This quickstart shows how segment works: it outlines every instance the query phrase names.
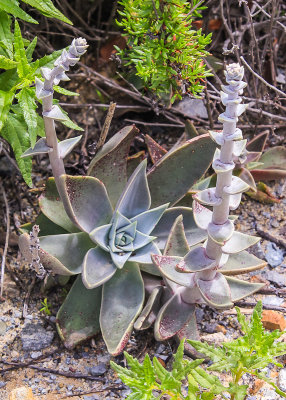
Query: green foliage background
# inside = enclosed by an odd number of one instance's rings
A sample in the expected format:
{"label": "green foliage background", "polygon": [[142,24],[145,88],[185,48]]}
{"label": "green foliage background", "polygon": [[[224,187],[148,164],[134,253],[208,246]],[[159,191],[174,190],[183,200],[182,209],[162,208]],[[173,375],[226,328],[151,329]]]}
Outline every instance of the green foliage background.
{"label": "green foliage background", "polygon": [[[0,135],[11,145],[17,162],[24,179],[29,186],[32,186],[31,174],[32,160],[29,158],[22,159],[21,156],[28,148],[34,146],[38,136],[44,136],[44,130],[43,121],[36,111],[37,106],[36,101],[34,82],[36,77],[41,77],[40,68],[53,66],[54,61],[59,57],[61,51],[55,51],[53,54],[45,56],[40,59],[33,61],[33,55],[37,42],[37,37],[30,41],[22,37],[21,29],[16,18],[12,23],[12,16],[31,23],[37,23],[37,21],[19,7],[19,1],[15,0],[0,0],[0,69],[4,70],[0,75]],[[71,25],[71,21],[64,16],[53,4],[51,0],[23,0],[23,2],[34,8],[44,15],[51,18],[56,18]],[[66,123],[75,129],[81,129],[70,121]],[[59,88],[54,89],[63,94],[63,89]]]}
{"label": "green foliage background", "polygon": [[211,42],[211,34],[205,36],[200,30],[193,29],[191,24],[194,17],[203,17],[200,13],[205,7],[199,4],[199,0],[195,0],[191,2],[184,0],[122,0],[118,2],[122,7],[118,12],[121,17],[117,23],[124,30],[127,41],[127,47],[123,51],[116,47],[118,53],[124,61],[124,66],[132,65],[136,67],[137,75],[144,81],[144,85],[161,97],[171,94],[171,102],[182,98],[182,94],[191,94],[196,96],[201,93],[204,87],[204,78],[211,75],[202,60],[203,57],[209,54],[204,48]]}

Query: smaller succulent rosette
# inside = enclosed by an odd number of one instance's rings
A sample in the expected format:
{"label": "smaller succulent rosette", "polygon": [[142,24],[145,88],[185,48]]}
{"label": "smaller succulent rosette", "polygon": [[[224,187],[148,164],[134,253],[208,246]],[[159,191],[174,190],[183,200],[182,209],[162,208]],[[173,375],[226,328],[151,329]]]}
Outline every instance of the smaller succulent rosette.
{"label": "smaller succulent rosette", "polygon": [[153,241],[157,237],[149,236],[161,218],[169,204],[165,204],[150,210],[151,203],[151,199],[146,176],[146,170],[147,160],[144,160],[137,168],[129,179],[125,189],[118,201],[109,223],[97,227],[89,232],[89,236],[94,243],[98,246],[89,250],[84,258],[83,263],[82,275],[85,286],[90,289],[99,286],[111,278],[115,273],[117,269],[122,269],[127,261],[143,264],[150,264],[152,261],[150,255],[154,253],[160,254],[159,248]]}

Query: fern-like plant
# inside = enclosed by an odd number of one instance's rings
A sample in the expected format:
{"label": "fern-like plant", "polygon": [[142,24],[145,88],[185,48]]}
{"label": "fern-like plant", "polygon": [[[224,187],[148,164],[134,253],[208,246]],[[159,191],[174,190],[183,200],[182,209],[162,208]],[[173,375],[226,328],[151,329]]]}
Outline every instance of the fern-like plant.
{"label": "fern-like plant", "polygon": [[[161,399],[212,400],[220,398],[227,399],[230,395],[232,400],[243,400],[247,397],[248,385],[241,384],[241,377],[247,373],[264,380],[273,387],[278,394],[285,399],[286,393],[282,392],[261,370],[271,363],[277,366],[282,367],[274,358],[286,354],[286,342],[275,342],[284,333],[278,330],[271,332],[266,331],[261,323],[262,311],[262,304],[259,300],[253,312],[250,323],[246,319],[238,307],[236,307],[238,320],[244,335],[235,340],[225,343],[218,347],[197,341],[189,341],[200,353],[204,354],[213,362],[211,366],[205,369],[200,366],[205,360],[201,359],[190,361],[183,358],[184,348],[184,340],[182,340],[175,355],[171,371],[166,370],[155,356],[152,363],[147,353],[142,364],[126,352],[124,353],[130,369],[124,368],[111,361],[111,366],[118,374],[120,378],[132,391],[126,400],[150,400]],[[231,374],[232,379],[228,386],[223,385],[218,378],[208,371],[216,371]]]}

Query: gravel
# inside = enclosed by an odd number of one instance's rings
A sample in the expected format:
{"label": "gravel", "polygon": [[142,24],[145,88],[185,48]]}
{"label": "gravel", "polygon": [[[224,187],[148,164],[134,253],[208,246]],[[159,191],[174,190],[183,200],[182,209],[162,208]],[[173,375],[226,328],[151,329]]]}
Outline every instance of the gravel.
{"label": "gravel", "polygon": [[20,335],[23,348],[23,350],[28,351],[37,351],[45,348],[50,346],[53,340],[54,336],[54,332],[45,330],[42,325],[38,323],[34,324],[31,323],[24,326]]}

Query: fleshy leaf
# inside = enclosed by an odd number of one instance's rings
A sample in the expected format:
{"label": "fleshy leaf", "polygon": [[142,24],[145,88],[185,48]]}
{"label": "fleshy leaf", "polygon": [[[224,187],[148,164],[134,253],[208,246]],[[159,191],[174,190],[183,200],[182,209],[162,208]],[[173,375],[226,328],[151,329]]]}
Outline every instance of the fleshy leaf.
{"label": "fleshy leaf", "polygon": [[264,153],[261,157],[259,161],[263,163],[263,167],[262,165],[261,169],[286,169],[286,148],[283,146],[277,146],[271,148]]}
{"label": "fleshy leaf", "polygon": [[238,157],[242,154],[245,149],[247,141],[248,140],[245,139],[237,141],[234,142],[233,155],[237,157]]}
{"label": "fleshy leaf", "polygon": [[127,182],[127,159],[131,143],[138,132],[138,129],[133,126],[127,126],[115,134],[98,152],[91,162],[87,174],[95,177],[104,182],[112,205],[114,208]]}
{"label": "fleshy leaf", "polygon": [[206,302],[210,305],[216,308],[227,308],[233,306],[230,289],[227,281],[225,277],[221,273],[217,273],[214,279],[207,281],[200,279],[197,280],[197,284],[201,294]]}
{"label": "fleshy leaf", "polygon": [[228,283],[231,293],[231,298],[233,302],[239,301],[240,300],[246,297],[251,295],[264,287],[266,285],[263,283],[252,283],[235,278],[226,276],[226,279]]}
{"label": "fleshy leaf", "polygon": [[98,247],[94,248],[91,248],[86,254],[83,261],[82,270],[82,279],[84,284],[87,289],[92,289],[96,287],[100,286],[107,281],[114,275],[117,270],[111,259],[110,254]]}
{"label": "fleshy leaf", "polygon": [[179,294],[176,294],[168,300],[160,310],[155,323],[154,329],[155,339],[159,341],[166,340],[172,337],[183,328],[188,321],[191,313],[192,315],[194,310],[195,305],[190,305],[183,302]]}
{"label": "fleshy leaf", "polygon": [[79,233],[66,234],[58,235],[42,236],[39,238],[40,242],[40,258],[42,263],[47,269],[51,269],[55,273],[61,275],[71,275],[80,273],[84,257],[86,253],[90,248],[94,247],[94,243],[92,242],[87,234],[81,232]]}
{"label": "fleshy leaf", "polygon": [[249,185],[252,190],[256,191],[256,186],[254,178],[249,170],[245,168],[239,168],[241,169],[236,169],[234,170],[234,174],[238,175],[240,178],[241,179]]}
{"label": "fleshy leaf", "polygon": [[135,251],[142,248],[144,246],[145,246],[155,239],[155,237],[143,234],[138,231],[137,230],[136,235],[133,244],[134,245],[134,249]]}
{"label": "fleshy leaf", "polygon": [[[176,337],[178,339],[181,341],[183,339],[196,340],[200,340],[199,338],[199,334],[196,319],[196,314],[195,312],[196,308],[194,305],[192,311],[190,310],[189,318],[187,322],[185,324],[182,329],[177,332]],[[202,358],[202,355],[195,350],[187,341],[185,341],[184,346],[184,351],[189,355],[192,357],[197,358]],[[192,305],[189,305],[190,309],[191,309]]]}
{"label": "fleshy leaf", "polygon": [[90,232],[97,227],[110,222],[112,215],[112,209],[105,187],[102,182],[95,178],[87,176],[87,177],[63,175],[60,178],[66,189],[62,196],[66,211],[73,222],[76,225],[82,230],[89,233]]}
{"label": "fleshy leaf", "polygon": [[198,202],[194,201],[193,204],[193,209],[194,219],[197,225],[200,229],[207,230],[209,224],[211,223],[212,219],[212,211],[211,211],[205,207],[204,207],[200,204]]}
{"label": "fleshy leaf", "polygon": [[155,321],[160,308],[160,299],[162,294],[163,288],[162,286],[158,286],[153,289],[144,308],[136,321],[133,327],[137,330],[141,330],[148,329],[153,323]]}
{"label": "fleshy leaf", "polygon": [[78,143],[81,140],[82,136],[82,135],[75,137],[64,140],[59,143],[59,150],[60,156],[62,159],[66,157]]}
{"label": "fleshy leaf", "polygon": [[63,121],[67,120],[67,118],[66,116],[60,108],[59,106],[55,105],[53,105],[51,110],[49,111],[43,112],[43,116],[47,118],[52,119],[58,121]]}
{"label": "fleshy leaf", "polygon": [[250,151],[263,152],[263,151],[269,135],[269,133],[268,131],[264,131],[264,132],[254,136],[254,138],[248,142],[247,146],[247,150]]}
{"label": "fleshy leaf", "polygon": [[54,178],[49,178],[46,184],[46,189],[45,194],[40,197],[39,202],[40,208],[43,214],[50,220],[55,224],[60,226],[67,231],[73,233],[79,231],[79,228],[72,223],[65,210],[57,190]]}
{"label": "fleshy leaf", "polygon": [[36,155],[50,153],[53,149],[47,145],[46,138],[40,138],[36,143],[33,149],[31,147],[27,150],[21,155],[21,158],[28,157]]}
{"label": "fleshy leaf", "polygon": [[[215,145],[208,135],[202,135],[184,143],[180,148],[168,153],[160,159],[158,163],[148,172],[148,179],[152,202],[152,207],[168,202],[174,204],[184,196],[185,194],[198,179],[200,179],[209,167],[211,163],[215,148]],[[178,171],[178,164],[180,167]]]}
{"label": "fleshy leaf", "polygon": [[204,205],[213,206],[217,206],[221,204],[222,200],[221,198],[216,196],[215,191],[216,193],[216,188],[210,188],[200,191],[193,196],[194,200],[198,201],[200,204]]}
{"label": "fleshy leaf", "polygon": [[153,230],[164,213],[168,206],[168,204],[165,204],[150,210],[148,210],[132,218],[131,219],[132,222],[137,220],[137,230],[147,235],[149,235]]}
{"label": "fleshy leaf", "polygon": [[33,225],[38,225],[40,229],[39,235],[37,236],[45,236],[52,235],[65,234],[69,233],[69,232],[65,230],[65,229],[58,225],[57,225],[49,219],[41,212],[40,212],[36,219],[33,223],[29,223],[21,225],[19,229],[20,233],[29,233],[32,229]]}
{"label": "fleshy leaf", "polygon": [[153,164],[156,164],[167,152],[167,150],[166,150],[161,146],[153,139],[147,134],[145,136],[145,142],[147,146],[149,154],[151,158]]}
{"label": "fleshy leaf", "polygon": [[223,224],[218,225],[211,222],[208,226],[208,233],[210,237],[212,240],[220,245],[223,245],[226,241],[230,239],[233,234],[234,230],[234,226],[232,222],[228,220]]}
{"label": "fleshy leaf", "polygon": [[233,176],[232,179],[231,185],[229,186],[225,186],[223,190],[224,192],[224,193],[232,195],[244,192],[245,191],[249,188],[249,185],[247,184],[241,179],[239,177]]}
{"label": "fleshy leaf", "polygon": [[232,236],[222,248],[222,251],[227,254],[233,254],[238,253],[257,243],[260,239],[259,237],[252,236],[235,231],[234,232]]}
{"label": "fleshy leaf", "polygon": [[162,217],[155,228],[151,233],[158,238],[154,241],[162,251],[164,248],[170,232],[175,221],[178,216],[182,215],[183,219],[183,223],[186,237],[188,242],[190,246],[197,244],[206,239],[207,235],[206,232],[198,228],[194,220],[192,209],[187,207],[173,207],[166,210]]}
{"label": "fleshy leaf", "polygon": [[132,253],[129,260],[132,261],[137,262],[141,264],[148,264],[152,263],[151,254],[157,255],[161,254],[159,249],[156,245],[156,244],[152,242]]}
{"label": "fleshy leaf", "polygon": [[189,287],[191,284],[193,280],[193,275],[195,274],[182,274],[181,272],[177,272],[176,269],[177,264],[182,260],[182,257],[153,255],[151,257],[154,263],[158,268],[162,275],[163,276],[164,276],[168,279],[182,286]]}
{"label": "fleshy leaf", "polygon": [[59,310],[57,314],[57,326],[58,332],[66,347],[70,349],[79,343],[95,335],[100,331],[99,318],[102,289],[101,287],[93,289],[86,289],[82,282],[81,276],[78,276]]}
{"label": "fleshy leaf", "polygon": [[245,273],[263,268],[267,263],[246,251],[241,252],[236,254],[231,254],[228,259],[225,265],[224,264],[220,270],[221,273],[225,275],[236,275],[240,274]]}
{"label": "fleshy leaf", "polygon": [[111,224],[106,224],[108,225],[103,225],[97,228],[90,232],[89,237],[102,248],[106,251],[109,251],[108,242],[109,244],[109,235],[111,227]]}
{"label": "fleshy leaf", "polygon": [[117,268],[122,269],[128,259],[129,259],[131,255],[131,251],[129,252],[124,252],[120,253],[111,251],[110,254],[113,262],[116,266]]}
{"label": "fleshy leaf", "polygon": [[102,303],[100,317],[100,323],[103,337],[108,349],[109,353],[115,356],[121,353],[128,341],[133,328],[133,325],[143,306],[144,298],[144,287],[138,264],[127,262],[123,270],[117,270],[113,278],[103,285],[103,290]]}
{"label": "fleshy leaf", "polygon": [[146,211],[150,208],[151,202],[150,193],[147,180],[146,173],[147,160],[145,159],[136,169],[133,173],[129,179],[125,188],[116,205],[115,211],[118,211],[126,217],[130,218],[134,217],[139,214]]}
{"label": "fleshy leaf", "polygon": [[189,246],[186,237],[184,229],[183,220],[183,216],[179,215],[176,219],[172,227],[165,246],[163,254],[167,256],[178,256],[183,257],[189,250]]}
{"label": "fleshy leaf", "polygon": [[182,273],[199,272],[208,269],[212,268],[216,265],[216,261],[207,257],[205,248],[202,246],[200,246],[193,249],[191,249],[189,253],[185,255],[184,259],[179,262],[176,267],[177,271]]}

